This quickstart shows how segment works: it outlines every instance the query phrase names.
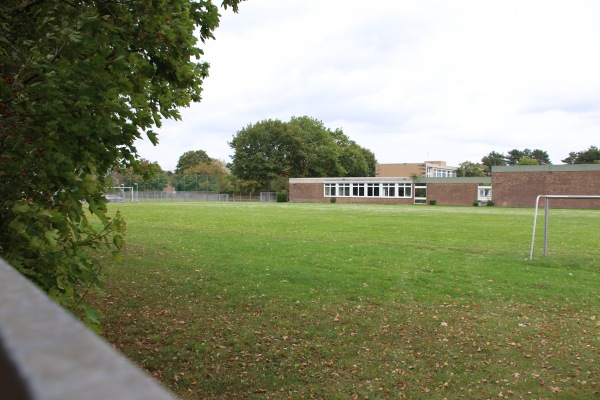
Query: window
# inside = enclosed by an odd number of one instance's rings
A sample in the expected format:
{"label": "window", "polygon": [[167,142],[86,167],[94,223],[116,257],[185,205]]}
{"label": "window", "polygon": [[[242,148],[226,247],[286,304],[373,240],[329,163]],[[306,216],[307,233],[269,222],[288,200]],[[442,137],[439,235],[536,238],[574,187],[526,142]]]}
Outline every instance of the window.
{"label": "window", "polygon": [[402,182],[376,182],[370,183],[338,182],[324,183],[324,197],[374,197],[397,198],[412,198],[413,192],[413,185],[411,181]]}
{"label": "window", "polygon": [[382,183],[381,185],[384,198],[385,197],[395,197],[396,195],[396,184],[394,183]]}
{"label": "window", "polygon": [[336,196],[336,186],[338,186],[334,183],[325,183],[324,188],[325,193],[325,197],[331,197]]}
{"label": "window", "polygon": [[370,183],[368,184],[367,185],[367,197],[379,197],[380,195],[380,184],[378,183]]}
{"label": "window", "polygon": [[350,195],[351,184],[349,183],[340,183],[339,185],[338,183],[339,196],[349,197]]}
{"label": "window", "polygon": [[407,198],[413,197],[412,196],[412,184],[410,183],[398,183],[398,197]]}
{"label": "window", "polygon": [[415,191],[414,204],[426,204],[427,202],[427,190],[426,185],[418,185],[420,186],[415,186]]}
{"label": "window", "polygon": [[481,201],[487,201],[491,200],[492,196],[492,190],[491,186],[480,186],[478,189],[478,200]]}
{"label": "window", "polygon": [[352,196],[357,197],[364,197],[365,195],[365,184],[363,183],[356,183],[354,184],[353,185],[352,192]]}

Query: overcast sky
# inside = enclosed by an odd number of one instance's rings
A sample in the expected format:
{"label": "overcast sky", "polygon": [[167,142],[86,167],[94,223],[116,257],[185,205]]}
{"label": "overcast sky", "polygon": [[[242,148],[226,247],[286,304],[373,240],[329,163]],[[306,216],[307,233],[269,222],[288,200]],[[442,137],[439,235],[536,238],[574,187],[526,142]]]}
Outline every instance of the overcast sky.
{"label": "overcast sky", "polygon": [[548,151],[552,162],[557,165],[572,151],[584,150],[600,142],[600,0],[249,0],[240,4],[239,14],[222,10],[221,26],[215,32],[216,39],[204,45],[205,59],[211,65],[209,78],[204,82],[203,101],[181,111],[183,121],[167,121],[159,131],[159,145],[155,148],[147,142],[136,142],[140,156],[159,163],[165,170],[173,170],[180,156],[188,150],[204,150],[211,157],[229,162],[233,151],[227,144],[238,131],[249,124],[268,119],[287,121],[293,116],[308,116],[320,120],[330,129],[341,128],[348,137],[374,153],[379,163],[408,163],[443,159],[453,166],[467,160],[477,162],[491,151],[506,152],[512,149],[537,148]]}

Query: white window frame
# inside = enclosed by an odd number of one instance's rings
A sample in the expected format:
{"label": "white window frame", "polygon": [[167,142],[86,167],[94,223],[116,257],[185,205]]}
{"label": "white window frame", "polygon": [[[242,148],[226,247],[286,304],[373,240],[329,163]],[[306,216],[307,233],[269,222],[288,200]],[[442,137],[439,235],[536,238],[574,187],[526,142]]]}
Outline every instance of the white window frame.
{"label": "white window frame", "polygon": [[398,196],[396,194],[397,192],[397,184],[395,183],[381,183],[381,197],[389,197],[393,198]]}
{"label": "white window frame", "polygon": [[325,183],[324,186],[324,197],[336,197],[337,189],[337,184],[335,183]]}
{"label": "white window frame", "polygon": [[405,182],[330,182],[324,183],[324,197],[346,197],[369,198],[412,198],[414,193],[413,182]]}
{"label": "white window frame", "polygon": [[[420,185],[415,184],[414,189],[414,193],[415,195],[414,200],[414,204],[427,204],[427,188],[426,184],[418,184]],[[416,196],[417,192],[417,190],[421,190],[419,189],[424,189],[425,191],[425,197],[418,197]]]}
{"label": "white window frame", "polygon": [[352,192],[351,185],[351,183],[338,183],[337,194],[338,192],[338,197],[350,197]]}
{"label": "white window frame", "polygon": [[[412,198],[413,188],[413,186],[411,182],[406,182],[404,183],[400,183],[396,184],[398,185],[397,191],[396,193],[398,198]],[[401,196],[401,190],[403,194]]]}
{"label": "white window frame", "polygon": [[366,197],[366,187],[365,183],[353,183],[352,186],[352,197]]}
{"label": "white window frame", "polygon": [[381,186],[379,182],[375,183],[367,183],[367,190],[365,196],[366,197],[381,197],[381,190],[380,186]]}
{"label": "white window frame", "polygon": [[479,186],[478,189],[478,201],[491,201],[492,199],[492,186]]}

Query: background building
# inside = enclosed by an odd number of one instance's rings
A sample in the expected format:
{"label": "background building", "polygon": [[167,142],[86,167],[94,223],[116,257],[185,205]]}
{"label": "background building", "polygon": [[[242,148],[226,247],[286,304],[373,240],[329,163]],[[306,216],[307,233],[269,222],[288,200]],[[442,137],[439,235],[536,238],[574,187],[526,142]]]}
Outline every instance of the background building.
{"label": "background building", "polygon": [[[600,195],[600,164],[570,164],[568,165],[533,165],[511,166],[496,166],[492,168],[493,202],[499,206],[522,207],[534,207],[537,196],[542,195]],[[571,208],[600,208],[600,200],[591,199],[581,200],[552,199],[552,207]]]}
{"label": "background building", "polygon": [[[388,177],[384,176],[357,178],[332,177],[328,178],[294,178],[289,180],[289,201],[294,202],[322,202],[400,204],[430,204],[460,206],[476,205],[492,202],[497,206],[514,207],[534,207],[538,195],[571,195],[600,196],[600,164],[574,164],[572,165],[538,165],[493,167],[492,177],[424,177],[404,176]],[[600,208],[600,199],[572,200],[552,199],[552,207],[589,208]]]}
{"label": "background building", "polygon": [[426,161],[422,163],[408,163],[386,164],[377,164],[376,173],[377,177],[457,177],[457,172],[458,167],[447,166],[445,161]]}

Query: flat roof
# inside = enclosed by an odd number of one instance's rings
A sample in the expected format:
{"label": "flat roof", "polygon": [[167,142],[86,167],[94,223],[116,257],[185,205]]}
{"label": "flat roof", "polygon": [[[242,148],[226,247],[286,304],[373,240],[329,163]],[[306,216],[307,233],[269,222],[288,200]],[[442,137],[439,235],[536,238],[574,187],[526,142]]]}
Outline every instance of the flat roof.
{"label": "flat roof", "polygon": [[369,182],[412,182],[412,178],[408,177],[323,177],[319,178],[290,178],[288,183],[342,183],[346,182],[351,183],[358,182],[356,183]]}
{"label": "flat roof", "polygon": [[[346,182],[350,183],[387,182],[412,182],[414,178],[408,177],[323,177],[319,178],[289,178],[289,184],[308,183],[342,183]],[[473,183],[490,184],[491,186],[492,181],[491,177],[431,177],[429,178],[418,178],[413,182],[420,183],[456,184]]]}

